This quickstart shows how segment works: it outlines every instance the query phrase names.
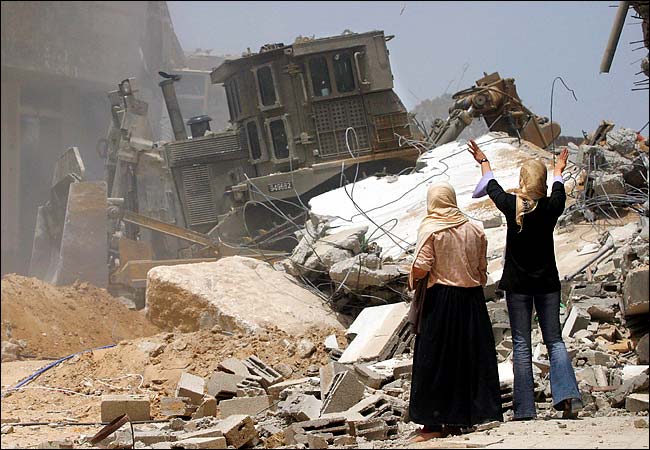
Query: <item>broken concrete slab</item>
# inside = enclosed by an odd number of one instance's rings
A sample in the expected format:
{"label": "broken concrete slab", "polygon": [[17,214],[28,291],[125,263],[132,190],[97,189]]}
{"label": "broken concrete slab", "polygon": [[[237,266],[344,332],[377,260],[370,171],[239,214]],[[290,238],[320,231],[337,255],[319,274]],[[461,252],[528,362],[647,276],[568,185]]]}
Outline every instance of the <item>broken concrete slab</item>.
{"label": "broken concrete slab", "polygon": [[227,444],[236,448],[240,448],[249,443],[258,437],[258,435],[251,417],[246,415],[232,415],[221,421],[215,427],[221,431],[226,439]]}
{"label": "broken concrete slab", "polygon": [[354,339],[339,358],[339,363],[351,363],[362,361],[388,359],[382,357],[386,350],[392,343],[396,335],[406,323],[409,306],[405,302],[365,308],[359,315],[348,329],[348,335],[355,335]]}
{"label": "broken concrete slab", "polygon": [[393,264],[384,264],[374,269],[368,267],[361,255],[351,257],[336,263],[329,270],[329,275],[332,280],[343,285],[344,291],[349,292],[359,291],[372,286],[381,287],[398,278],[403,274],[397,265]]}
{"label": "broken concrete slab", "polygon": [[572,306],[570,313],[566,320],[562,330],[562,337],[568,337],[572,336],[575,332],[582,329],[586,329],[590,323],[591,317],[589,313],[580,307],[576,306]]}
{"label": "broken concrete slab", "polygon": [[374,389],[378,389],[392,379],[392,374],[388,376],[376,371],[372,369],[366,364],[356,363],[354,366],[355,371],[362,383]]}
{"label": "broken concrete slab", "polygon": [[396,365],[393,369],[393,376],[396,380],[404,375],[410,375],[412,373],[413,361],[412,359],[406,359],[408,360],[403,360]]}
{"label": "broken concrete slab", "polygon": [[196,431],[180,434],[176,436],[178,440],[190,439],[194,438],[217,437],[222,437],[223,433],[221,429],[214,427],[202,429]]}
{"label": "broken concrete slab", "polygon": [[163,442],[171,442],[177,440],[177,436],[168,432],[158,430],[152,431],[134,431],[134,438],[136,442],[141,442],[146,445],[149,446],[156,443]]}
{"label": "broken concrete slab", "polygon": [[246,366],[241,360],[234,358],[228,358],[222,361],[218,365],[219,370],[227,373],[234,374],[247,378],[252,375]]}
{"label": "broken concrete slab", "polygon": [[177,384],[175,395],[177,397],[186,397],[190,399],[193,404],[197,406],[201,405],[205,391],[205,380],[198,376],[185,372],[183,372]]}
{"label": "broken concrete slab", "polygon": [[333,334],[328,336],[327,337],[324,342],[324,345],[327,350],[338,349],[339,349],[339,346],[336,335]]}
{"label": "broken concrete slab", "polygon": [[132,421],[146,421],[151,419],[150,412],[150,401],[148,397],[141,395],[103,395],[101,399],[101,418],[102,422],[110,422],[114,419],[126,413]]}
{"label": "broken concrete slab", "polygon": [[296,392],[288,396],[286,400],[278,404],[279,412],[281,416],[290,417],[297,421],[303,421],[314,420],[320,417],[320,413],[322,406],[322,401],[311,395],[307,395]]}
{"label": "broken concrete slab", "polygon": [[293,277],[275,270],[268,263],[251,258],[234,256],[211,262],[155,267],[148,272],[147,287],[147,317],[160,327],[170,329],[176,328],[183,332],[195,331],[203,327],[221,326],[225,331],[253,331],[265,326],[272,325],[292,334],[305,333],[311,326],[343,328],[333,311],[317,296],[297,283]]}
{"label": "broken concrete slab", "polygon": [[623,294],[621,308],[626,317],[635,315],[648,314],[650,310],[649,270],[647,266],[633,269],[627,273],[623,288]]}
{"label": "broken concrete slab", "polygon": [[239,388],[238,384],[246,378],[241,375],[217,371],[211,375],[206,384],[206,390],[208,394],[215,397],[219,401],[235,397]]}
{"label": "broken concrete slab", "polygon": [[640,364],[647,364],[650,362],[649,355],[649,335],[647,332],[638,342],[635,348],[635,352],[637,353]]}
{"label": "broken concrete slab", "polygon": [[227,445],[226,438],[222,437],[193,437],[195,438],[190,438],[176,441],[171,443],[171,448],[192,449],[226,449]]}
{"label": "broken concrete slab", "polygon": [[280,397],[280,393],[286,389],[309,382],[311,378],[305,377],[306,378],[294,379],[285,381],[271,385],[267,389],[268,394],[270,395],[274,401]]}
{"label": "broken concrete slab", "polygon": [[204,395],[203,399],[201,403],[198,407],[196,411],[192,415],[192,419],[197,419],[205,417],[212,417],[216,416],[217,412],[217,401],[215,397],[210,395]]}
{"label": "broken concrete slab", "polygon": [[321,399],[324,399],[330,387],[335,375],[341,372],[345,372],[353,370],[350,367],[338,362],[333,361],[319,369],[320,389],[321,395]]}
{"label": "broken concrete slab", "polygon": [[649,410],[649,394],[636,393],[638,394],[632,394],[627,397],[625,401],[625,406],[626,410],[632,413],[635,413]]}
{"label": "broken concrete slab", "polygon": [[337,373],[334,377],[330,386],[323,400],[322,409],[321,414],[343,411],[346,410],[362,399],[365,388],[352,371]]}
{"label": "broken concrete slab", "polygon": [[219,410],[222,418],[228,417],[234,415],[247,415],[254,416],[269,408],[271,404],[271,397],[267,395],[252,397],[236,397],[228,400],[224,400],[219,403]]}

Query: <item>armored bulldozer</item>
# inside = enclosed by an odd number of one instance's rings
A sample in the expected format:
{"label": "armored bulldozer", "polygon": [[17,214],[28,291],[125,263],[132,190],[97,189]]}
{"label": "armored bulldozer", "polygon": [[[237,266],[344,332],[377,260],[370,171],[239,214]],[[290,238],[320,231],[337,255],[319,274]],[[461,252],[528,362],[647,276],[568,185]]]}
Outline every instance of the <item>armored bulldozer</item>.
{"label": "armored bulldozer", "polygon": [[[79,169],[70,176],[61,176],[67,167],[84,167],[78,152],[71,148],[61,159],[55,170],[52,199],[38,211],[40,227],[35,234],[31,273],[54,283],[90,277],[88,261],[99,261],[109,269],[91,278],[97,285],[109,285],[114,291],[143,289],[148,269],[157,265],[209,260],[228,255],[239,254],[271,259],[285,253],[295,245],[295,229],[305,223],[308,199],[358,177],[396,173],[415,165],[419,152],[410,142],[414,132],[406,109],[394,91],[387,42],[392,38],[379,31],[315,39],[301,38],[292,44],[266,44],[256,54],[249,51],[240,58],[226,61],[210,73],[211,82],[224,85],[231,123],[226,131],[211,131],[209,117],[202,115],[188,118],[189,136],[174,87],[183,76],[182,71],[161,72],[161,87],[174,137],[172,142],[153,142],[147,114],[148,104],[138,98],[135,79],[125,79],[109,95],[112,117],[111,127],[99,150],[106,159],[106,182],[87,182]],[[107,236],[105,243],[98,242],[97,215],[87,215],[83,209],[74,212],[69,209],[87,190],[104,199],[97,208],[107,208],[107,223],[100,227]],[[79,237],[92,232],[92,241]]]}

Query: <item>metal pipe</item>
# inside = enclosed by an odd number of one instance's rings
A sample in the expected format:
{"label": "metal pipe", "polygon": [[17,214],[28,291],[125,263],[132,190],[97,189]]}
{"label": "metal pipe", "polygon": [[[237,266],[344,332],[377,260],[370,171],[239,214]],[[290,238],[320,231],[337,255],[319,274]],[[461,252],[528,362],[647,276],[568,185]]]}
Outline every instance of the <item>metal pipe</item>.
{"label": "metal pipe", "polygon": [[607,46],[601,62],[600,73],[609,73],[614,56],[620,37],[628,11],[630,2],[628,1],[620,1],[617,12],[610,34]]}
{"label": "metal pipe", "polygon": [[176,94],[173,79],[167,79],[160,82],[159,85],[161,87],[168,113],[175,139],[177,141],[187,140],[188,138],[186,131],[185,126]]}

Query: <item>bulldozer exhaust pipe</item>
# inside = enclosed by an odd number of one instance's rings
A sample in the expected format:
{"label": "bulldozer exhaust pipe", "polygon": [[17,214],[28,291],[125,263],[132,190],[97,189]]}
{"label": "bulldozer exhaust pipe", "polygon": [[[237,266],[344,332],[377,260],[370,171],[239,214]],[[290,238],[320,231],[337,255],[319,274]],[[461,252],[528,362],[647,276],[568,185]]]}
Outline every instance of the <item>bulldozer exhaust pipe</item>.
{"label": "bulldozer exhaust pipe", "polygon": [[188,138],[180,108],[177,98],[174,85],[174,79],[165,79],[158,84],[161,87],[168,113],[175,139],[177,141],[187,140]]}

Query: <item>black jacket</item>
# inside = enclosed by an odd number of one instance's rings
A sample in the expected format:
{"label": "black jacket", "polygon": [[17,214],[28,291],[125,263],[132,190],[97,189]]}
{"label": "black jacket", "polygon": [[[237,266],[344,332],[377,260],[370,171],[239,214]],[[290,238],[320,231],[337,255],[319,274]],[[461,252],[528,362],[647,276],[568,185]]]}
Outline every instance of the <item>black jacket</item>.
{"label": "black jacket", "polygon": [[545,197],[539,200],[535,210],[523,216],[523,226],[521,230],[515,219],[516,209],[516,196],[505,192],[496,180],[492,179],[487,183],[487,193],[500,211],[505,215],[507,222],[507,232],[505,262],[499,286],[500,290],[523,294],[542,294],[560,291],[560,282],[554,252],[553,230],[559,217],[564,210],[566,198],[564,186],[561,182],[554,182],[550,197]]}

